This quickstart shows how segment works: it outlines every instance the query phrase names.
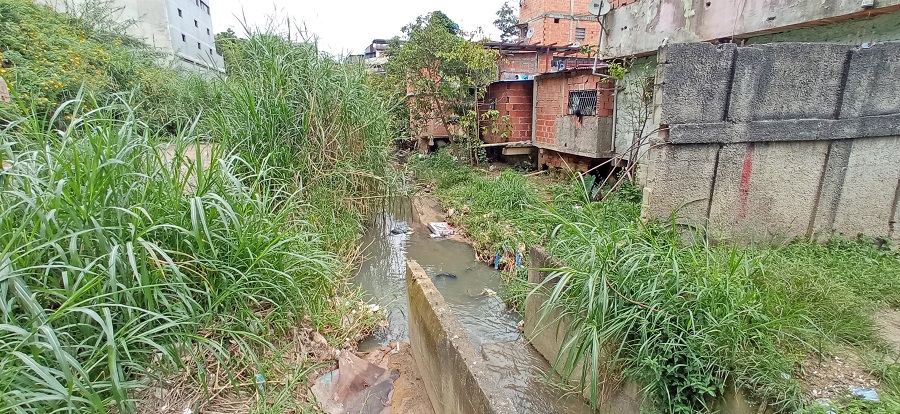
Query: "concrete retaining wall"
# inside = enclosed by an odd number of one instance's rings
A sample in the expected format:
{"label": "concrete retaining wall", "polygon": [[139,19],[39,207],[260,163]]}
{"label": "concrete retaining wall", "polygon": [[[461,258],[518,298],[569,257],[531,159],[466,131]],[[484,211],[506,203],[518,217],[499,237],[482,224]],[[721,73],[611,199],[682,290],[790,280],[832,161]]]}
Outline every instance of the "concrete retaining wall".
{"label": "concrete retaining wall", "polygon": [[497,386],[478,363],[481,359],[468,339],[465,330],[452,313],[449,306],[420,265],[410,260],[407,264],[407,288],[409,304],[409,335],[412,353],[426,387],[428,395],[437,414],[503,414],[516,412],[512,402]]}
{"label": "concrete retaining wall", "polygon": [[744,241],[769,241],[802,237],[822,240],[837,235],[847,237],[866,236],[900,240],[900,226],[896,226],[900,193],[900,82],[900,43],[888,43],[861,50],[843,45],[786,43],[745,47],[696,43],[670,45],[660,51],[657,75],[657,121],[664,130],[649,153],[643,212],[644,218],[666,218],[675,210],[680,223],[707,226],[716,238]]}
{"label": "concrete retaining wall", "polygon": [[[567,331],[572,322],[572,317],[556,310],[546,313],[543,309],[547,299],[546,295],[539,291],[528,296],[525,305],[525,334],[531,344],[553,365],[562,350],[564,342],[568,340]],[[607,387],[601,394],[599,412],[606,414],[640,414],[642,401],[641,385],[627,379],[621,382],[608,381]],[[727,387],[723,398],[714,403],[714,407],[720,414],[757,414],[761,413],[772,414],[764,405],[750,403],[742,393],[734,387]],[[530,251],[528,277],[529,283],[540,284],[547,280],[549,273],[539,269],[559,267],[542,247],[533,247]],[[569,379],[570,383],[577,385],[583,368],[577,367]],[[588,389],[582,393],[587,400],[590,394]],[[549,281],[545,288],[552,288],[553,281]],[[559,375],[563,373],[556,370]]]}

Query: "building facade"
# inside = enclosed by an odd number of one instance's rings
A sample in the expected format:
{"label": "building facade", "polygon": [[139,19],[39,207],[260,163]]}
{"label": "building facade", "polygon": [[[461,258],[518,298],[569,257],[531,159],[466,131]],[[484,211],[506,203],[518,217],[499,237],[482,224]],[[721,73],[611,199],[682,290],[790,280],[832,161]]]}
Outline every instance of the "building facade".
{"label": "building facade", "polygon": [[[215,32],[212,26],[209,0],[113,0],[110,5],[113,18],[128,25],[127,34],[141,40],[160,51],[173,57],[178,64],[192,70],[201,70],[224,71],[224,60],[215,50]],[[66,1],[62,0],[46,0],[42,2],[66,13],[69,7],[77,8],[87,0]]]}

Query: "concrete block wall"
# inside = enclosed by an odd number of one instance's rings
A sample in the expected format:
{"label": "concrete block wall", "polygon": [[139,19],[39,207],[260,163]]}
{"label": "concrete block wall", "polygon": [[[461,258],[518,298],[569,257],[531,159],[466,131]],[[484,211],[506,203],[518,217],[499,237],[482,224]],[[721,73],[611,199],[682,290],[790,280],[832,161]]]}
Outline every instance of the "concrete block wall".
{"label": "concrete block wall", "polygon": [[744,47],[697,43],[671,45],[660,51],[657,84],[660,104],[658,121],[665,130],[650,151],[643,209],[644,218],[666,218],[675,211],[680,223],[707,226],[715,238],[745,241],[773,241],[799,238],[826,239],[834,236],[853,237],[863,235],[900,241],[900,228],[897,224],[900,193],[900,82],[900,43],[888,43],[865,49],[833,44],[784,43]]}
{"label": "concrete block wall", "polygon": [[[501,117],[505,116],[509,117],[508,125],[509,129],[508,134],[505,138],[499,134],[484,134],[481,139],[486,143],[512,142],[519,141],[530,141],[532,134],[532,110],[534,81],[515,81],[513,82],[498,82],[489,86],[486,96],[486,101],[494,101],[494,109],[496,109]],[[484,123],[483,127],[490,129],[489,123]]]}

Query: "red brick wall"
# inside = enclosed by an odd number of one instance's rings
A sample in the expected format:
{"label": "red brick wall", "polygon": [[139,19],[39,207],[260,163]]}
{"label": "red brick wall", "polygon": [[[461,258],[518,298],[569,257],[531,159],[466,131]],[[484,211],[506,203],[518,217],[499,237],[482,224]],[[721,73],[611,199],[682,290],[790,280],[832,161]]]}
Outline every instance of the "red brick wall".
{"label": "red brick wall", "polygon": [[[544,13],[552,12],[555,13],[572,14],[572,5],[570,0],[524,0],[520,8],[520,22],[527,21]],[[579,16],[588,14],[588,4],[593,0],[574,0],[574,14]]]}
{"label": "red brick wall", "polygon": [[[557,20],[548,17],[529,23],[529,28],[534,28],[534,34],[530,39],[526,39],[526,43],[531,44],[551,44],[555,43],[561,46],[567,45],[571,43],[578,42],[582,45],[597,45],[599,41],[600,31],[600,27],[599,23],[593,20],[587,21],[581,20],[577,20],[573,26],[570,19],[560,18],[558,23],[554,22]],[[578,40],[575,36],[575,29],[584,27],[586,36],[584,40]]]}
{"label": "red brick wall", "polygon": [[518,82],[501,82],[492,84],[487,91],[486,101],[495,100],[495,108],[501,116],[509,116],[509,125],[510,130],[506,139],[498,134],[487,134],[482,136],[483,142],[492,143],[522,141],[531,140],[532,127],[533,81],[520,81]]}
{"label": "red brick wall", "polygon": [[598,101],[597,116],[612,116],[613,106],[613,84],[609,82],[602,82],[602,78],[593,75],[588,71],[579,71],[577,72],[566,72],[538,77],[537,84],[537,101],[535,113],[536,119],[535,142],[555,145],[556,137],[556,117],[562,115],[567,115],[569,91],[598,88]]}
{"label": "red brick wall", "polygon": [[540,72],[537,64],[537,52],[510,52],[502,56],[498,62],[499,76],[500,80],[508,80],[509,76],[520,74],[534,75]]}

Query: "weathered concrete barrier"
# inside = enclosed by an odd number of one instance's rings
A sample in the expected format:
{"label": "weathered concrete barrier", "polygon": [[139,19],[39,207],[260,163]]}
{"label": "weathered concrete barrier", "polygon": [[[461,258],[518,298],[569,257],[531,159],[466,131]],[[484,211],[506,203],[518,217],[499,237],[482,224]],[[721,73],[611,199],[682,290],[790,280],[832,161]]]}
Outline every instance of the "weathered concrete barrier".
{"label": "weathered concrete barrier", "polygon": [[414,261],[407,261],[407,290],[409,306],[409,335],[412,353],[420,372],[436,414],[503,414],[516,412],[513,403],[498,387],[479,363],[482,359],[468,339],[464,329],[451,311],[449,306],[420,265]]}
{"label": "weathered concrete barrier", "polygon": [[[564,374],[556,362],[564,343],[568,340],[568,329],[572,322],[572,317],[557,309],[545,312],[543,308],[547,300],[546,293],[539,291],[528,296],[525,305],[525,335],[533,347],[537,350],[550,362],[557,374]],[[613,414],[640,414],[642,400],[641,385],[629,380],[607,379],[600,395],[599,412]],[[717,412],[724,414],[753,414],[761,412],[769,412],[747,401],[743,394],[733,387],[727,387],[724,398],[716,403]],[[542,247],[532,247],[529,260],[528,281],[534,284],[543,283],[549,276],[549,272],[539,270],[559,267]],[[568,379],[571,384],[578,384],[582,372],[582,365],[578,364]],[[582,395],[589,400],[590,389],[583,389]]]}

